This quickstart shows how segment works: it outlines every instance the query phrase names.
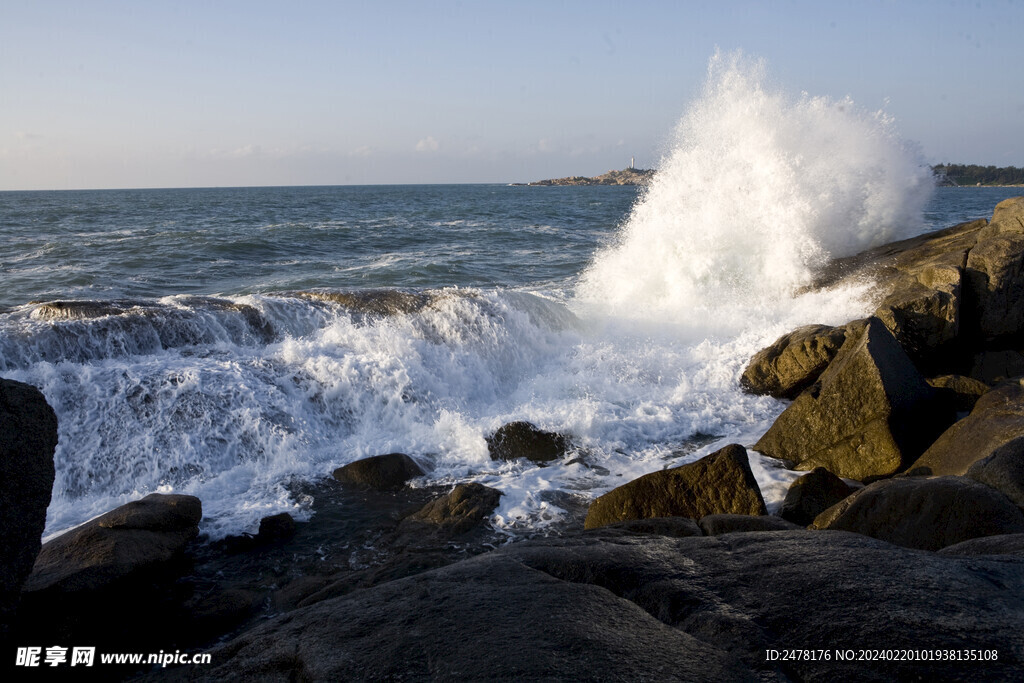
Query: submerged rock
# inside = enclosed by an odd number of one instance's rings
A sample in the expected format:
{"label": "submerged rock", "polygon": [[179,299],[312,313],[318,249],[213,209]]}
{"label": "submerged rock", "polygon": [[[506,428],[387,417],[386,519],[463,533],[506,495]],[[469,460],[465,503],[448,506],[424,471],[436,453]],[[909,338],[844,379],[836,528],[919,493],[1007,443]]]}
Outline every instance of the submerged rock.
{"label": "submerged rock", "polygon": [[797,469],[809,470],[822,466],[841,477],[859,480],[890,475],[901,470],[922,452],[948,422],[947,416],[938,414],[934,391],[924,380],[887,328],[876,318],[870,318],[861,336],[847,339],[839,353],[815,385],[802,393],[779,417],[755,445],[755,450],[769,456],[795,462]]}
{"label": "submerged rock", "polygon": [[841,479],[824,468],[819,467],[795,480],[788,490],[779,512],[779,517],[804,527],[812,523],[816,517],[827,509],[838,503],[852,493],[853,489]]}
{"label": "submerged rock", "polygon": [[536,463],[545,463],[560,459],[565,455],[569,447],[569,441],[560,434],[542,430],[526,420],[505,424],[486,439],[491,458],[498,460],[512,460],[524,458]]}
{"label": "submerged rock", "polygon": [[808,325],[799,328],[781,337],[768,347],[757,353],[751,360],[742,374],[740,382],[742,387],[751,393],[768,395],[779,398],[792,399],[815,382],[838,352],[847,336],[847,328],[818,325]]}
{"label": "submerged rock", "polygon": [[401,452],[375,456],[353,462],[335,470],[332,477],[343,483],[381,491],[400,489],[410,480],[426,474],[411,457]]}
{"label": "submerged rock", "polygon": [[1024,513],[999,491],[967,478],[948,476],[931,478],[903,477],[876,482],[854,493],[816,518],[810,528],[851,531],[906,547],[933,551],[976,537],[1024,532]]}
{"label": "submerged rock", "polygon": [[585,528],[590,529],[625,520],[677,516],[699,519],[711,514],[728,513],[751,515],[765,515],[767,511],[757,483],[751,471],[746,450],[740,445],[732,444],[693,463],[648,474],[612,490],[594,500],[586,515]]}
{"label": "submerged rock", "polygon": [[56,415],[39,390],[24,383],[0,378],[0,643],[4,640],[16,610],[22,586],[30,573],[39,551],[55,476],[54,454],[58,439]]}

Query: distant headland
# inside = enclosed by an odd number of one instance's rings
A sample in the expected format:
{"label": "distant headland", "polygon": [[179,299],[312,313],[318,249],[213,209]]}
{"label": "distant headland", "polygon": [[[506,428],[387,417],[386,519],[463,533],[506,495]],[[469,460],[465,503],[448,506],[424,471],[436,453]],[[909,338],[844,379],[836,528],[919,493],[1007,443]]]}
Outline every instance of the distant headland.
{"label": "distant headland", "polygon": [[[656,172],[652,169],[639,169],[630,167],[622,170],[611,170],[604,174],[593,177],[574,176],[554,179],[548,179],[528,183],[529,186],[568,186],[591,185],[647,185]],[[525,185],[522,183],[515,183],[515,185]]]}

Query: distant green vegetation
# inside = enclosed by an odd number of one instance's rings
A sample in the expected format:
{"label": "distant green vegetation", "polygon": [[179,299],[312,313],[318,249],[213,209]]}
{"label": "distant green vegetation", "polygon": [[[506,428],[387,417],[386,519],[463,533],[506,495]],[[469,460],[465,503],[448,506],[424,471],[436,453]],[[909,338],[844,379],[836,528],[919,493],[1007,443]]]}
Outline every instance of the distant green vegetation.
{"label": "distant green vegetation", "polygon": [[1024,168],[1012,167],[1003,167],[954,164],[946,164],[934,166],[933,170],[940,179],[940,184],[953,185],[1024,185]]}

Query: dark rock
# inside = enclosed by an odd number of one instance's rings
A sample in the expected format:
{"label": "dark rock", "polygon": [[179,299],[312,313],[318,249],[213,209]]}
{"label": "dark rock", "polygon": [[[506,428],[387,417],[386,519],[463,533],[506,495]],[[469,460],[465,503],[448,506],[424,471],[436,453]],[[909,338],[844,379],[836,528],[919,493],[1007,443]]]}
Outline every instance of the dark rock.
{"label": "dark rock", "polygon": [[1024,436],[1010,441],[995,449],[992,454],[973,463],[967,471],[966,476],[998,490],[1004,494],[1019,507],[1024,509]]}
{"label": "dark rock", "polygon": [[562,435],[542,430],[531,423],[523,421],[504,424],[493,434],[485,438],[492,458],[498,460],[512,460],[524,458],[537,463],[545,463],[559,459],[564,456],[569,446],[568,440]]}
{"label": "dark rock", "polygon": [[56,416],[40,391],[27,384],[0,378],[0,643],[4,642],[8,628],[14,616],[22,586],[31,571],[41,546],[41,538],[45,525],[46,511],[50,502],[55,473],[53,457],[58,440]]}
{"label": "dark rock", "polygon": [[1024,532],[1024,513],[999,491],[967,478],[950,476],[937,478],[904,477],[879,481],[859,490],[817,517],[810,527],[816,529],[835,529],[856,532],[905,547],[927,550],[935,550],[973,538],[993,535]]}
{"label": "dark rock", "polygon": [[1005,383],[980,397],[970,415],[954,424],[937,438],[933,444],[908,468],[908,475],[964,475],[972,464],[991,455],[996,449],[1024,435],[1024,386],[1020,380]]}
{"label": "dark rock", "polygon": [[193,634],[203,639],[213,639],[243,623],[255,613],[262,602],[262,596],[255,591],[236,588],[229,588],[225,590],[215,591],[208,595],[198,596],[189,601],[185,606],[190,618],[189,627]]}
{"label": "dark rock", "polygon": [[940,401],[946,404],[947,409],[957,412],[970,412],[979,398],[989,390],[989,386],[983,382],[973,378],[960,375],[944,375],[927,379],[928,384],[935,389]]}
{"label": "dark rock", "polygon": [[1001,350],[997,351],[983,351],[974,355],[973,363],[970,373],[971,377],[988,385],[994,385],[1004,380],[1024,375],[1024,355],[1014,350]]}
{"label": "dark rock", "polygon": [[699,519],[710,514],[725,513],[763,515],[767,512],[758,485],[751,472],[746,450],[741,446],[732,444],[693,463],[648,474],[612,490],[594,500],[588,511],[584,527],[590,529],[625,520],[677,516]]}
{"label": "dark rock", "polygon": [[753,448],[766,455],[796,462],[796,469],[807,470],[822,466],[841,477],[859,480],[891,475],[913,461],[948,423],[947,416],[938,414],[934,391],[924,380],[891,334],[877,318],[871,318],[861,336],[847,339],[839,353],[815,385],[804,392],[785,410]]}
{"label": "dark rock", "polygon": [[838,352],[846,337],[846,327],[833,327],[821,325],[807,325],[799,328],[781,337],[772,344],[755,355],[744,370],[740,382],[744,389],[752,393],[768,395],[779,398],[792,399],[815,382]]}
{"label": "dark rock", "polygon": [[628,520],[614,523],[601,527],[593,533],[601,533],[606,536],[610,533],[616,531],[632,535],[658,535],[672,537],[700,536],[704,534],[703,530],[699,527],[696,520],[685,517],[658,517],[651,518]]}
{"label": "dark rock", "polygon": [[730,514],[715,514],[702,517],[698,523],[701,530],[708,536],[714,536],[731,533],[745,532],[778,531],[800,529],[800,526],[779,517],[764,515],[759,516]]}
{"label": "dark rock", "polygon": [[187,543],[198,535],[198,523],[201,518],[201,503],[194,496],[151,494],[142,499],[129,503],[103,515],[44,544],[24,588],[27,599],[29,594],[87,592],[100,591],[125,578],[161,568],[182,554]]}
{"label": "dark rock", "polygon": [[416,532],[419,527],[428,527],[435,533],[441,533],[447,536],[452,536],[468,532],[489,518],[498,505],[502,493],[495,489],[476,483],[456,485],[451,492],[426,504],[423,508],[406,518],[399,527],[400,532]]}
{"label": "dark rock", "polygon": [[938,551],[941,555],[1014,555],[1024,557],[1024,533],[1016,533],[981,537],[972,539],[943,548]]}
{"label": "dark rock", "polygon": [[[302,608],[265,623],[211,652],[214,664],[185,671],[193,680],[598,680],[938,680],[1015,679],[1024,647],[1024,559],[945,556],[904,549],[856,534],[802,531],[679,538],[622,534],[619,530],[604,529],[573,536],[519,543],[453,565]],[[797,642],[832,652],[853,647],[864,650],[925,647],[938,650],[993,649],[1000,653],[995,661],[906,660],[842,662],[833,657],[768,661],[765,650],[793,648]]]}
{"label": "dark rock", "polygon": [[[21,642],[87,642],[103,647],[124,646],[128,650],[161,641],[165,648],[193,635],[185,624],[191,619],[182,606],[189,598],[188,591],[177,582],[190,566],[185,546],[197,535],[201,511],[200,502],[192,496],[152,494],[143,499],[109,512],[44,544],[23,590],[17,625]],[[139,627],[139,612],[142,607],[162,616]]]}
{"label": "dark rock", "polygon": [[816,517],[827,509],[838,503],[852,493],[853,489],[841,479],[824,468],[819,467],[795,480],[788,490],[779,512],[780,517],[801,526],[805,527],[813,522]]}
{"label": "dark rock", "polygon": [[288,540],[295,536],[296,532],[296,522],[288,512],[283,512],[278,514],[262,518],[260,522],[258,533],[256,538],[262,543],[268,544],[280,542]]}
{"label": "dark rock", "polygon": [[343,483],[382,491],[400,489],[411,479],[424,475],[425,473],[408,454],[392,453],[383,455],[374,456],[353,462],[335,470],[333,474],[334,478]]}

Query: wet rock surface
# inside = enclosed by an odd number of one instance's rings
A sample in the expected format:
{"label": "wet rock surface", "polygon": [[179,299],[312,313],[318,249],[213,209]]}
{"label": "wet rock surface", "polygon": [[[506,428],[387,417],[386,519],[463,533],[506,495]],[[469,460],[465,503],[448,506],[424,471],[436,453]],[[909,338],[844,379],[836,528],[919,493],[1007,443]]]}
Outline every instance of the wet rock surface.
{"label": "wet rock surface", "polygon": [[591,504],[584,525],[589,529],[627,520],[674,516],[698,519],[713,514],[726,513],[752,515],[765,515],[766,509],[760,491],[751,471],[746,450],[741,446],[732,444],[693,463],[648,474],[602,495]]}

